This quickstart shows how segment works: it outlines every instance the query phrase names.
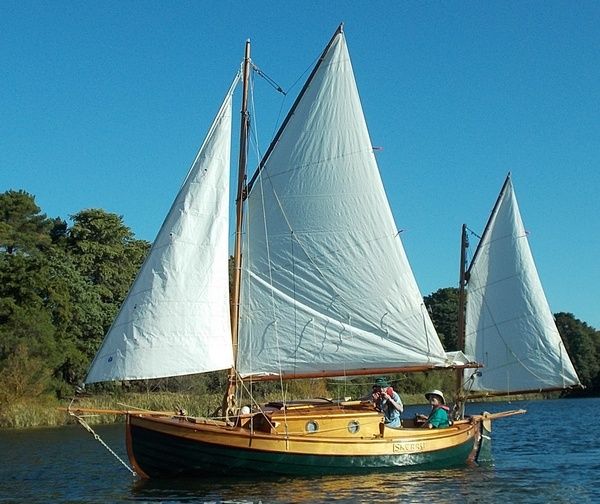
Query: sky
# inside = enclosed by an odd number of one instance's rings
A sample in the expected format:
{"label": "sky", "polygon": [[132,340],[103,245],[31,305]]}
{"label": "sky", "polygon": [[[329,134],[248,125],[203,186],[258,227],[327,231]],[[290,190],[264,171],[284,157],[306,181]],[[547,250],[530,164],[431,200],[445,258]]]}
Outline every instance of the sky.
{"label": "sky", "polygon": [[[253,118],[257,139],[251,151],[263,153],[315,61],[341,21],[343,23],[361,99],[387,194],[408,256],[423,295],[458,284],[461,224],[480,234],[508,171],[511,175],[536,263],[552,312],[567,312],[600,330],[600,35],[600,3],[593,1],[417,1],[413,2],[305,1],[55,1],[3,0],[0,6],[0,192],[22,189],[34,195],[43,213],[64,219],[86,208],[101,208],[120,215],[137,237],[152,242],[243,57],[244,41],[251,39],[253,63],[289,93],[284,97],[258,76],[254,81]],[[250,156],[249,172],[253,173],[257,157]]]}

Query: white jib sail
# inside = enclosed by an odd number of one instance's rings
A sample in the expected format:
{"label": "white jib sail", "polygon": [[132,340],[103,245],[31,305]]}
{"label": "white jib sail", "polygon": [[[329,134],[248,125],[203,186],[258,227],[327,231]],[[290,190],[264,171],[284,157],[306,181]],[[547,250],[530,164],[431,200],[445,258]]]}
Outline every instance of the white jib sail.
{"label": "white jib sail", "polygon": [[237,369],[242,375],[335,372],[425,364],[446,365],[445,353],[429,317],[407,259],[383,188],[364,117],[343,33],[338,33],[252,187],[248,198],[246,235],[243,254],[243,284]]}
{"label": "white jib sail", "polygon": [[233,363],[229,308],[228,262],[229,181],[231,134],[231,97],[237,78],[230,89],[134,283],[88,372],[86,383],[115,380],[146,379],[189,374],[229,368]]}
{"label": "white jib sail", "polygon": [[509,178],[484,236],[472,264],[467,289],[465,352],[468,356],[485,365],[469,380],[474,371],[465,371],[465,390],[504,392],[538,390],[567,387],[579,384],[579,380],[559,334],[537,273],[511,182]]}

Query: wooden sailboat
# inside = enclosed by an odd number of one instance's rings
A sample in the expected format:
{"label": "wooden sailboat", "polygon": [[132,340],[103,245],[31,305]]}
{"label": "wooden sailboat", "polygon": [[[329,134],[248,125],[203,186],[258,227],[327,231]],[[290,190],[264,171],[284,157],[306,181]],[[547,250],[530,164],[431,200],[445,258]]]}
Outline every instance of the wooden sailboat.
{"label": "wooden sailboat", "polygon": [[463,358],[451,359],[445,352],[431,322],[404,251],[379,174],[357,90],[341,25],[329,42],[253,176],[246,185],[247,93],[251,67],[249,42],[241,74],[243,93],[236,220],[233,289],[230,296],[228,281],[228,207],[232,93],[238,81],[236,77],[132,287],[89,370],[85,383],[156,378],[229,369],[229,382],[220,418],[202,418],[158,413],[130,412],[127,416],[127,448],[132,465],[142,478],[182,474],[238,474],[261,473],[298,474],[348,473],[404,467],[441,467],[464,464],[476,458],[481,438],[482,417],[466,418],[445,429],[423,429],[412,420],[406,420],[402,429],[385,428],[381,412],[364,402],[317,400],[258,404],[250,397],[242,409],[242,392],[257,380],[284,380],[314,377],[339,377],[442,369],[476,367]]}
{"label": "wooden sailboat", "polygon": [[[483,364],[482,369],[464,371],[462,388],[466,399],[562,390],[582,386],[560,336],[546,298],[536,269],[509,173],[506,179],[468,268],[461,270],[461,298],[466,311],[459,310],[460,314],[466,314],[466,319],[462,319],[465,342],[465,354]],[[463,225],[461,268],[466,266],[467,229]]]}

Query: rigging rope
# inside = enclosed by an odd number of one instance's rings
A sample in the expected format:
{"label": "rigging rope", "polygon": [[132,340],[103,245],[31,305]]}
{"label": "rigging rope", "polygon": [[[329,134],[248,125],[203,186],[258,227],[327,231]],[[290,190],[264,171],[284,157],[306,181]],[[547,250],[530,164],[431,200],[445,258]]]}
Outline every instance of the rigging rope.
{"label": "rigging rope", "polygon": [[112,450],[90,426],[82,417],[78,415],[71,411],[69,405],[68,414],[74,417],[81,426],[86,430],[120,462],[132,475],[132,476],[136,477],[137,473],[121,458]]}
{"label": "rigging rope", "polygon": [[[273,87],[285,97],[281,101],[279,111],[274,126],[273,132],[271,136],[274,137],[280,123],[280,119],[287,99],[287,92],[282,89],[274,80],[269,77],[258,67],[252,62],[252,68],[258,75],[262,77]],[[260,145],[258,139],[258,128],[249,128],[253,132],[249,137],[251,144],[253,142],[256,152],[258,164],[262,159],[262,154],[260,151]],[[254,124],[257,124],[257,117],[254,99],[254,79],[250,79],[250,107],[252,111],[251,116],[254,120]]]}
{"label": "rigging rope", "polygon": [[479,235],[474,231],[467,226],[466,228],[469,232],[480,240],[481,240],[481,236]]}
{"label": "rigging rope", "polygon": [[[252,391],[253,381],[250,382],[250,389],[247,388],[245,382],[240,375],[236,366],[235,371],[237,380],[248,393],[250,400],[265,417],[272,428],[275,428],[266,415],[254,397]],[[287,416],[286,407],[287,401],[282,378],[280,374],[280,385],[282,397],[284,418],[287,439]],[[246,219],[245,234],[244,233],[245,240],[249,241],[251,230],[248,219],[249,212],[245,212],[244,217]],[[279,344],[277,321],[274,321],[279,367],[281,370],[281,358],[279,354],[280,349]],[[265,218],[263,193],[261,189],[261,202],[263,209],[263,222],[265,234],[268,238],[267,224]],[[268,246],[269,241],[267,239],[267,249],[270,281],[270,285],[273,286],[270,255],[270,250]],[[255,147],[259,155],[258,138],[257,129],[253,130],[256,137]],[[274,314],[275,312],[275,302],[273,297],[273,293],[271,290],[271,301]],[[246,253],[246,261],[250,261],[250,248],[248,245]],[[250,297],[251,291],[247,285],[247,302],[250,303]],[[253,92],[251,94],[251,107],[254,108]],[[244,290],[244,284],[242,284],[241,289]],[[241,403],[241,395],[240,397],[240,405]]]}
{"label": "rigging rope", "polygon": [[263,72],[260,68],[253,63],[252,62],[252,67],[255,72],[264,79],[277,91],[285,96],[287,95],[287,92],[282,89],[274,80]]}
{"label": "rigging rope", "polygon": [[[269,279],[271,308],[274,316],[274,323],[275,341],[277,353],[277,363],[280,370],[281,370],[281,347],[279,339],[279,333],[276,315],[276,306],[274,294],[273,270],[272,266],[268,228],[266,217],[264,196],[263,177],[259,177],[261,192],[261,202],[263,219],[263,223],[266,240],[266,248]],[[281,372],[279,376],[279,381],[282,397],[286,436],[287,436],[287,407],[286,409],[287,399]]]}

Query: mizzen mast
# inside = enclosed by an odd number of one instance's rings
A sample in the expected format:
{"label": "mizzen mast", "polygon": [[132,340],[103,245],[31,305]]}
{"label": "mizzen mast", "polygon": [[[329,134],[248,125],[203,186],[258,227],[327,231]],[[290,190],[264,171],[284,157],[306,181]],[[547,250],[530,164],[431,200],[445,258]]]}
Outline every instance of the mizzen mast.
{"label": "mizzen mast", "polygon": [[[457,348],[462,351],[465,352],[465,318],[466,296],[466,284],[468,279],[466,269],[466,250],[468,246],[467,229],[465,224],[462,225],[460,264],[458,309]],[[458,369],[456,373],[456,384],[455,415],[462,419],[464,415],[464,370]]]}
{"label": "mizzen mast", "polygon": [[242,227],[244,194],[246,190],[246,175],[249,117],[247,108],[250,70],[250,40],[246,40],[245,53],[242,74],[242,86],[243,90],[242,99],[240,129],[239,159],[238,170],[238,182],[236,198],[236,224],[233,263],[233,279],[230,297],[230,311],[234,366],[229,370],[227,390],[223,402],[223,413],[227,421],[230,415],[234,413],[235,401],[236,377],[235,365],[237,357],[239,321],[241,270]]}

